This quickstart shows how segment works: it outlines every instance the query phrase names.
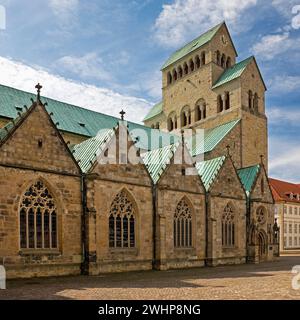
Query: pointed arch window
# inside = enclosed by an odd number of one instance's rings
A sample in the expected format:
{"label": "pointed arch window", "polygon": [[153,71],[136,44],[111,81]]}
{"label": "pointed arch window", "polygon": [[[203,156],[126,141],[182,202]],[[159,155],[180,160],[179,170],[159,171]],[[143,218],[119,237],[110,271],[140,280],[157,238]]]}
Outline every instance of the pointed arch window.
{"label": "pointed arch window", "polygon": [[168,72],[167,77],[167,83],[170,84],[172,83],[172,76],[170,72]]}
{"label": "pointed arch window", "polygon": [[196,68],[199,69],[201,65],[201,62],[199,56],[197,55],[195,59]]}
{"label": "pointed arch window", "polygon": [[185,248],[192,247],[192,211],[189,205],[185,199],[182,199],[178,204],[175,211],[173,225],[174,223],[174,231],[173,235],[174,243],[174,247],[181,248]]}
{"label": "pointed arch window", "polygon": [[255,111],[258,112],[258,96],[256,92],[254,95],[253,104],[253,106]]}
{"label": "pointed arch window", "polygon": [[222,246],[225,247],[233,247],[235,244],[235,216],[234,211],[231,205],[227,204],[223,212],[222,217],[221,228],[222,226]]}
{"label": "pointed arch window", "polygon": [[178,78],[182,78],[183,76],[183,70],[181,66],[179,66],[178,69]]}
{"label": "pointed arch window", "polygon": [[224,69],[226,66],[226,58],[225,54],[222,54],[221,61],[221,65]]}
{"label": "pointed arch window", "polygon": [[189,73],[189,69],[187,63],[184,63],[183,67],[184,75],[187,75]]}
{"label": "pointed arch window", "polygon": [[20,245],[21,249],[58,249],[58,227],[57,210],[54,199],[47,188],[42,181],[38,181],[30,187],[25,193],[22,198],[19,215],[20,225]]}
{"label": "pointed arch window", "polygon": [[120,191],[122,192],[118,193],[111,205],[109,220],[109,248],[134,248],[136,245],[136,241],[135,226],[136,220],[134,206],[132,202],[128,197],[125,191]]}
{"label": "pointed arch window", "polygon": [[201,55],[201,64],[203,67],[206,63],[206,56],[205,52],[202,52]]}
{"label": "pointed arch window", "polygon": [[222,112],[224,108],[223,107],[223,100],[221,95],[218,95],[217,100],[217,111],[218,113]]}
{"label": "pointed arch window", "polygon": [[189,63],[190,68],[191,72],[194,71],[194,66],[195,68],[194,61],[191,59]]}
{"label": "pointed arch window", "polygon": [[252,109],[253,105],[253,94],[251,90],[249,90],[248,93],[248,105],[249,109]]}
{"label": "pointed arch window", "polygon": [[228,57],[226,63],[226,67],[227,69],[231,67],[231,59],[232,58]]}

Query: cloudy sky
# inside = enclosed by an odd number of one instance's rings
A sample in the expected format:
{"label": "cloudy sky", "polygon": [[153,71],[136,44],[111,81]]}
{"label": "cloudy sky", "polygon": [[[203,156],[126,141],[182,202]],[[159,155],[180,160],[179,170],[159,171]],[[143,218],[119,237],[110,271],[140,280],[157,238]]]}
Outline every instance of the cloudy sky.
{"label": "cloudy sky", "polygon": [[160,68],[170,53],[208,29],[225,19],[239,53],[239,61],[253,54],[257,59],[268,88],[267,97],[267,108],[269,123],[270,174],[274,177],[300,182],[300,101],[300,0],[114,0],[0,0],[0,30],[3,26],[3,7],[6,13],[6,28],[0,31],[0,83],[31,91],[38,80],[44,85],[43,94],[58,99],[116,116],[122,106],[127,112],[127,119],[140,122],[153,103],[161,99]]}

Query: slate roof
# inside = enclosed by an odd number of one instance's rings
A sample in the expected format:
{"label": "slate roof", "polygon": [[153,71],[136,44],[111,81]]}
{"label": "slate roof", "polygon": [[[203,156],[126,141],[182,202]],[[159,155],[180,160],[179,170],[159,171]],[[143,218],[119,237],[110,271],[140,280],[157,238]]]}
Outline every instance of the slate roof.
{"label": "slate roof", "polygon": [[253,186],[260,171],[261,166],[259,165],[256,165],[245,168],[239,169],[238,172],[239,177],[243,185],[246,192],[247,196],[250,196]]}

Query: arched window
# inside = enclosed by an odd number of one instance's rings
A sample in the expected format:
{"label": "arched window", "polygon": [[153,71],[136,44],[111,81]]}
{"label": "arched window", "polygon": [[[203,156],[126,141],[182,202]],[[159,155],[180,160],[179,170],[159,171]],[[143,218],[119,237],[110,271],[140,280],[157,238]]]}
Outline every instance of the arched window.
{"label": "arched window", "polygon": [[217,112],[219,113],[223,111],[223,101],[221,95],[218,95],[217,100]]}
{"label": "arched window", "polygon": [[189,63],[190,68],[191,72],[194,71],[194,63],[192,59],[191,59]]}
{"label": "arched window", "polygon": [[195,120],[196,122],[201,120],[202,119],[202,115],[201,111],[200,106],[199,104],[196,105],[195,114]]}
{"label": "arched window", "polygon": [[264,178],[261,178],[261,193],[263,196],[264,192]]}
{"label": "arched window", "polygon": [[177,117],[175,114],[174,121],[174,128],[177,129]]}
{"label": "arched window", "polygon": [[225,95],[225,110],[228,110],[230,107],[230,97],[229,92],[226,92]]}
{"label": "arched window", "polygon": [[184,127],[188,125],[189,124],[191,124],[191,114],[189,106],[186,106],[182,109],[181,114],[181,127]]}
{"label": "arched window", "polygon": [[170,72],[168,72],[167,79],[167,83],[170,84],[172,83],[172,76]]}
{"label": "arched window", "polygon": [[226,66],[226,58],[225,54],[222,54],[221,61],[221,65],[224,69]]}
{"label": "arched window", "polygon": [[232,58],[228,57],[226,63],[226,67],[227,69],[231,67],[231,59]]}
{"label": "arched window", "polygon": [[174,231],[173,235],[174,243],[174,247],[181,248],[192,247],[193,243],[192,238],[192,211],[190,207],[185,199],[182,199],[178,204],[175,211],[173,225],[174,223]]}
{"label": "arched window", "polygon": [[254,95],[253,105],[254,109],[254,110],[258,112],[258,96],[256,92]]}
{"label": "arched window", "polygon": [[222,246],[227,247],[231,247],[235,245],[235,216],[234,211],[231,205],[227,204],[223,212],[222,217],[221,228],[222,226]]}
{"label": "arched window", "polygon": [[173,73],[173,78],[175,82],[177,79],[177,72],[174,68]]}
{"label": "arched window", "polygon": [[202,52],[201,55],[201,64],[202,66],[206,64],[206,57],[205,52]]}
{"label": "arched window", "polygon": [[170,130],[171,132],[174,128],[174,123],[171,115],[170,115],[167,122],[169,132]]}
{"label": "arched window", "polygon": [[156,129],[159,129],[160,127],[160,125],[158,121],[155,126]]}
{"label": "arched window", "polygon": [[198,54],[195,58],[195,60],[196,68],[199,69],[201,65],[201,62],[199,57]]}
{"label": "arched window", "polygon": [[202,116],[204,120],[206,117],[206,104],[204,104],[203,107]]}
{"label": "arched window", "polygon": [[42,181],[38,181],[28,189],[23,196],[20,208],[20,247],[23,249],[58,249],[58,228],[57,209],[54,200],[47,187],[43,183]]}
{"label": "arched window", "polygon": [[184,75],[186,75],[190,72],[189,71],[187,63],[184,63],[183,67],[184,73]]}
{"label": "arched window", "polygon": [[251,90],[249,90],[248,93],[248,105],[249,109],[252,109],[253,105],[252,103],[253,101],[252,102],[253,98],[253,94]]}
{"label": "arched window", "polygon": [[125,191],[120,191],[116,196],[114,200],[111,205],[110,211],[109,222],[109,248],[133,248],[136,246],[135,223],[135,212],[134,205],[128,197]]}
{"label": "arched window", "polygon": [[220,67],[221,63],[221,55],[219,49],[216,53],[216,61],[217,65],[219,65]]}
{"label": "arched window", "polygon": [[178,77],[181,78],[182,78],[183,74],[183,70],[181,66],[179,66],[178,69]]}

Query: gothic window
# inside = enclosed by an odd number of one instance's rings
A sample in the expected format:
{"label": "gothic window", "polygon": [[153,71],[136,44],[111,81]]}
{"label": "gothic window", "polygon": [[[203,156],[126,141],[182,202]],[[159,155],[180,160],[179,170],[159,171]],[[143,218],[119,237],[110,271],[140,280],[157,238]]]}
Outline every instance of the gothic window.
{"label": "gothic window", "polygon": [[230,107],[230,97],[229,92],[226,92],[225,95],[225,110],[228,110]]}
{"label": "gothic window", "polygon": [[223,111],[223,101],[221,95],[218,95],[217,100],[217,112],[219,113]]}
{"label": "gothic window", "polygon": [[129,199],[125,191],[121,191],[115,198],[111,206],[109,220],[109,247],[114,248],[133,248],[136,246],[135,225],[135,212],[133,204]]}
{"label": "gothic window", "polygon": [[184,75],[186,75],[190,72],[189,71],[187,63],[184,63],[183,67],[184,71]]}
{"label": "gothic window", "polygon": [[155,126],[155,129],[159,129],[160,127],[160,125],[158,121]]}
{"label": "gothic window", "polygon": [[252,109],[252,106],[253,94],[251,90],[249,90],[248,93],[248,105],[249,109]]}
{"label": "gothic window", "polygon": [[267,212],[265,208],[263,207],[259,207],[256,212],[256,218],[258,223],[260,224],[264,224],[266,221],[267,216]]}
{"label": "gothic window", "polygon": [[227,69],[231,67],[231,59],[232,58],[228,57],[226,63],[226,67]]}
{"label": "gothic window", "polygon": [[177,129],[177,116],[175,116],[174,121],[174,128]]}
{"label": "gothic window", "polygon": [[193,247],[192,246],[192,211],[190,207],[185,199],[182,199],[178,204],[175,211],[174,220],[173,222],[174,226],[174,235],[173,233],[174,241],[174,247],[181,248]]}
{"label": "gothic window", "polygon": [[201,65],[201,62],[199,56],[197,55],[195,59],[196,68],[199,69]]}
{"label": "gothic window", "polygon": [[22,249],[58,249],[58,232],[57,209],[54,200],[47,187],[43,183],[42,181],[38,181],[28,189],[23,196],[20,208],[19,217],[20,215],[20,245]]}
{"label": "gothic window", "polygon": [[264,193],[264,180],[262,177],[261,182],[261,192],[263,196]]}
{"label": "gothic window", "polygon": [[167,83],[170,84],[172,83],[172,76],[170,72],[168,72],[167,79]]}
{"label": "gothic window", "polygon": [[182,78],[183,74],[183,70],[181,66],[179,66],[178,69],[178,77],[181,78]]}
{"label": "gothic window", "polygon": [[222,246],[227,247],[231,247],[235,245],[235,216],[234,211],[231,205],[227,204],[227,205],[224,210],[222,216]]}
{"label": "gothic window", "polygon": [[206,61],[205,52],[202,52],[201,55],[201,64],[202,66],[206,64]]}
{"label": "gothic window", "polygon": [[192,59],[191,59],[189,64],[190,66],[191,73],[193,70],[194,72],[194,63]]}

